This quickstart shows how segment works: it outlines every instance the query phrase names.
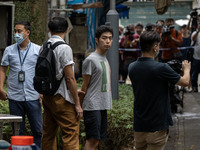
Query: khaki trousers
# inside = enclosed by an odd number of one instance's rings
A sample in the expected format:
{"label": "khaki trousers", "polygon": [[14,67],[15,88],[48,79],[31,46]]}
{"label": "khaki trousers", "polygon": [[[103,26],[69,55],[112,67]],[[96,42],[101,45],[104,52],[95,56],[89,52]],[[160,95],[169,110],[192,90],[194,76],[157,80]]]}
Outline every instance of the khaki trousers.
{"label": "khaki trousers", "polygon": [[165,145],[168,139],[168,131],[166,130],[160,130],[162,131],[150,132],[134,132],[134,150],[164,150]]}
{"label": "khaki trousers", "polygon": [[58,94],[54,96],[44,96],[43,101],[44,112],[43,117],[43,127],[42,144],[41,149],[44,150],[57,150],[57,142],[56,138],[58,129],[59,126],[61,130],[63,150],[79,150],[79,120],[77,120],[76,115],[75,106],[72,104],[66,101],[61,95]]}

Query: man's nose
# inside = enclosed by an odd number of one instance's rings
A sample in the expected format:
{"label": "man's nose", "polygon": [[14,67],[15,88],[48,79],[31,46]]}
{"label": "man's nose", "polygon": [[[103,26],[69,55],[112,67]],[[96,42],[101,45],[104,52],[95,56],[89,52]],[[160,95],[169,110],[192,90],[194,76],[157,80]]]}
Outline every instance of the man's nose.
{"label": "man's nose", "polygon": [[111,41],[108,37],[106,40],[107,44],[108,43]]}

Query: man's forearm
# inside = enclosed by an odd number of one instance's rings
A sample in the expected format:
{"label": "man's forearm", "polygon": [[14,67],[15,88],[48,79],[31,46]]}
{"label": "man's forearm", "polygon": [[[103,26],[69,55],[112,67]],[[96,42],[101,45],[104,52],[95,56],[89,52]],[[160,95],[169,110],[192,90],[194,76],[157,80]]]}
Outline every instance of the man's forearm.
{"label": "man's forearm", "polygon": [[188,69],[184,71],[184,73],[183,77],[186,82],[187,86],[190,84],[190,70]]}
{"label": "man's forearm", "polygon": [[190,69],[186,69],[188,70],[184,70],[184,74],[183,75],[178,82],[177,85],[179,85],[183,87],[189,86],[190,84]]}
{"label": "man's forearm", "polygon": [[192,38],[192,41],[196,41],[199,31],[197,31]]}
{"label": "man's forearm", "polygon": [[187,25],[187,28],[190,32],[191,28],[190,30],[191,17],[190,18]]}
{"label": "man's forearm", "polygon": [[75,105],[80,105],[79,98],[78,97],[77,86],[76,81],[74,77],[69,77],[71,78],[67,78],[66,83],[69,90],[73,98]]}
{"label": "man's forearm", "polygon": [[6,68],[5,68],[1,66],[0,67],[0,90],[3,90],[3,88],[6,76],[4,75],[6,75],[5,71],[6,73]]}

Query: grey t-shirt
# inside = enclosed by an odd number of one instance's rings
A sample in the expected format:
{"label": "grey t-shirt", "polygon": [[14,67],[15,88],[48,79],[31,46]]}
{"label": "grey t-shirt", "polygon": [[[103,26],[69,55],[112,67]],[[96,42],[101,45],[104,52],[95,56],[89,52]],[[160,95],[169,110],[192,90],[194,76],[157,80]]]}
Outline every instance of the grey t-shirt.
{"label": "grey t-shirt", "polygon": [[83,106],[82,104],[83,110],[103,110],[112,109],[112,101],[111,90],[110,67],[108,62],[106,58],[106,56],[103,56],[95,52],[92,52],[84,61],[82,67],[82,74],[85,75],[90,75],[91,77],[88,89],[87,90],[85,97],[83,101]]}

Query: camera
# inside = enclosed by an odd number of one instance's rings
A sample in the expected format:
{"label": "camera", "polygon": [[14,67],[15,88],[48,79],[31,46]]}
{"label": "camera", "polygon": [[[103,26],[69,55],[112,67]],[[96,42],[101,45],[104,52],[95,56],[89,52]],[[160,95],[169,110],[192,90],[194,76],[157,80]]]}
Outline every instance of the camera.
{"label": "camera", "polygon": [[133,34],[128,27],[127,27],[125,31],[124,35],[128,36],[128,38],[131,42],[133,39]]}
{"label": "camera", "polygon": [[192,14],[190,14],[193,19],[196,18],[197,18],[198,13],[196,9],[195,9],[190,13]]}
{"label": "camera", "polygon": [[171,26],[167,27],[169,26],[165,26],[163,29],[163,34],[161,35],[165,36],[169,36],[171,34],[170,30],[174,28],[174,25]]}
{"label": "camera", "polygon": [[197,20],[198,14],[197,9],[195,9],[191,12],[190,16],[191,14],[192,22],[192,27],[191,25],[192,32],[196,30],[198,25],[198,21]]}
{"label": "camera", "polygon": [[179,74],[182,74],[182,62],[180,60],[174,59],[172,60],[167,62],[167,63],[173,70]]}

